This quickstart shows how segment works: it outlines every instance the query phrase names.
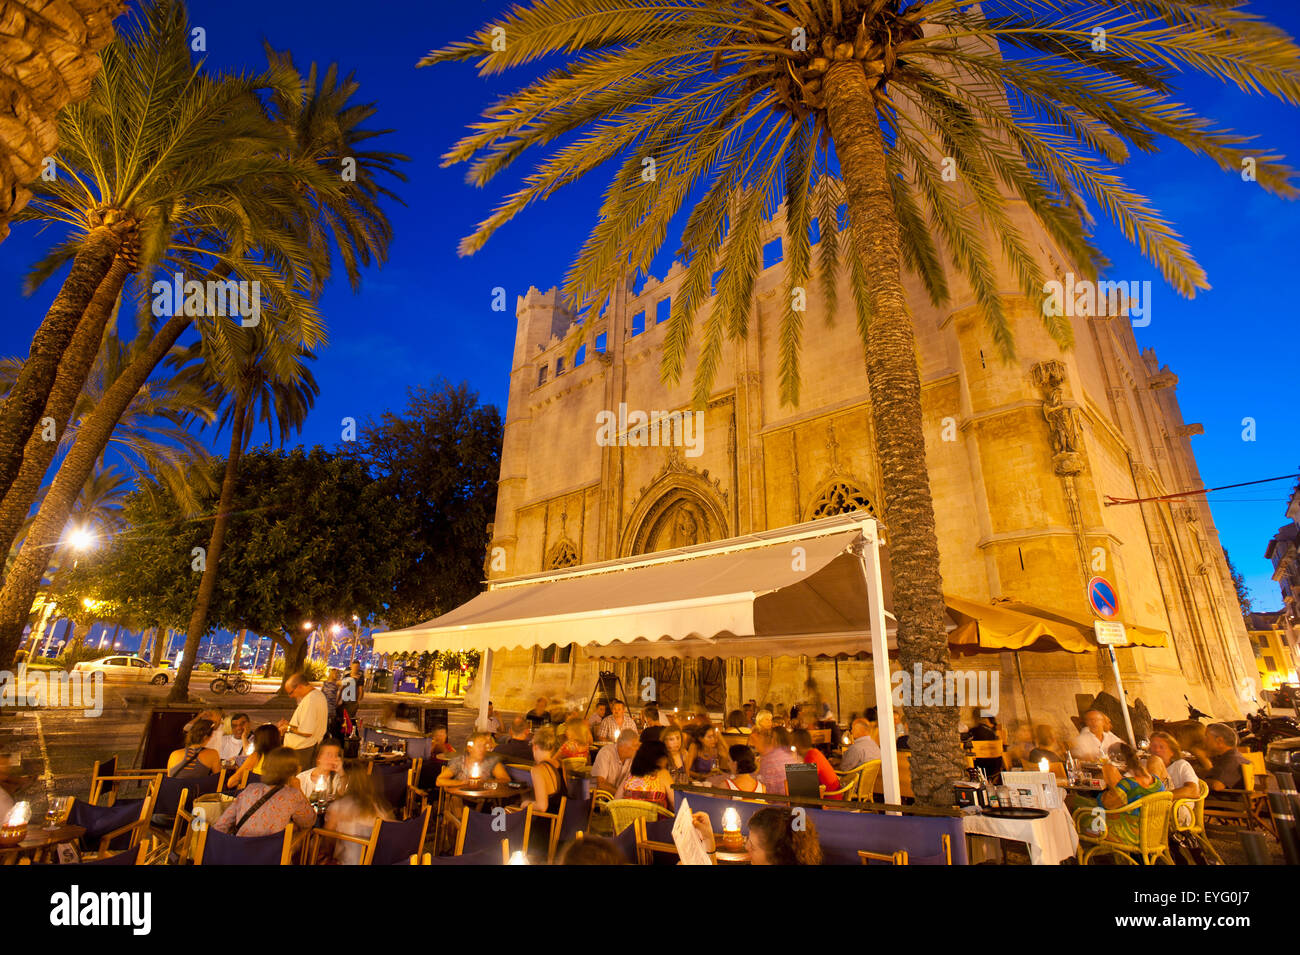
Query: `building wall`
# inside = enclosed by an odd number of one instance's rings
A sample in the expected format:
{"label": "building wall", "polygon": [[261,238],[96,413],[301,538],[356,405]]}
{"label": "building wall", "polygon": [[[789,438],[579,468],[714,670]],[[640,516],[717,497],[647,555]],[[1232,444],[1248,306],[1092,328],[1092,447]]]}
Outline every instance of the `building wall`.
{"label": "building wall", "polygon": [[[1108,498],[1151,497],[1200,486],[1191,440],[1201,427],[1183,423],[1176,399],[1176,377],[1137,345],[1127,318],[1073,318],[1074,347],[1063,352],[1042,329],[1037,304],[1006,292],[1018,357],[1002,360],[968,289],[953,275],[951,305],[932,307],[915,277],[907,275],[923,388],[926,445],[946,592],[982,602],[1009,599],[1090,619],[1084,585],[1097,572],[1117,583],[1123,620],[1171,632],[1167,648],[1118,650],[1125,685],[1158,716],[1181,717],[1184,695],[1222,719],[1239,716],[1236,687],[1256,673],[1212,517],[1203,500],[1111,505]],[[581,332],[555,291],[531,290],[519,299],[517,341],[505,427],[501,490],[493,532],[494,576],[511,576],[799,523],[847,497],[884,519],[864,361],[846,281],[841,280],[839,313],[829,325],[819,287],[809,289],[801,365],[803,388],[798,408],[780,404],[777,332],[786,285],[782,263],[773,261],[759,280],[747,337],[727,345],[703,415],[704,437],[698,456],[663,446],[599,446],[596,415],[626,406],[650,412],[689,411],[695,353],[678,384],[662,383],[658,365],[666,326],[655,321],[661,300],[674,295],[684,273],[680,265],[615,299],[587,331],[585,361],[573,364]],[[1108,658],[1101,654],[1023,653],[987,655],[962,658],[960,665],[999,671],[1004,717],[1025,718],[1025,696],[1033,719],[1065,725],[1079,711],[1076,696],[1114,689]],[[543,663],[540,648],[498,653],[492,694],[504,709],[529,704],[538,694],[578,702],[590,694],[600,664],[575,651],[567,664]],[[727,707],[747,698],[788,704],[815,694],[834,700],[835,667],[832,661],[780,658],[728,662]],[[870,663],[845,661],[839,665],[839,707],[843,716],[873,703]],[[1037,241],[1045,272],[1060,276],[1068,269],[1050,241],[1026,220],[1021,227]],[[649,664],[617,666],[632,694]],[[780,238],[784,220],[777,214],[769,238]]]}

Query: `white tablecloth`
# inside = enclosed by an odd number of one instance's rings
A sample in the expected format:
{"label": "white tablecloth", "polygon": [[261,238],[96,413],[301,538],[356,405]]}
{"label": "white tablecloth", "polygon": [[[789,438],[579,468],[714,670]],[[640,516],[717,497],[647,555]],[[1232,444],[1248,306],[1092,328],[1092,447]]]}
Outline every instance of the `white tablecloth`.
{"label": "white tablecloth", "polygon": [[1036,819],[1010,819],[990,817],[973,812],[966,813],[963,820],[965,832],[969,835],[981,835],[999,839],[1027,843],[1032,865],[1057,865],[1066,859],[1074,857],[1078,846],[1078,837],[1069,812],[1062,806],[1049,811],[1049,816]]}

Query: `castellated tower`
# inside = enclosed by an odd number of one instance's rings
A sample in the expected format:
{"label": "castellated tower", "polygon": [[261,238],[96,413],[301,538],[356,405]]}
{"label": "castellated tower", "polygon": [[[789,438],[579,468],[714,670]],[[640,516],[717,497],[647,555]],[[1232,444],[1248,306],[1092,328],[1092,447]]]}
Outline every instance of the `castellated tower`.
{"label": "castellated tower", "polygon": [[[1175,395],[1176,377],[1136,344],[1131,320],[1123,315],[1073,317],[1074,346],[1064,351],[1043,331],[1039,302],[1024,300],[1005,262],[997,264],[1017,349],[1014,361],[1002,359],[963,278],[950,273],[951,304],[936,310],[913,274],[904,277],[916,329],[929,467],[946,593],[956,598],[1090,623],[1084,588],[1092,575],[1104,576],[1118,588],[1121,620],[1169,634],[1164,648],[1122,648],[1117,653],[1130,701],[1140,698],[1157,717],[1180,718],[1183,694],[1220,719],[1239,716],[1238,686],[1255,672],[1212,516],[1203,499],[1108,506],[1108,498],[1150,497],[1201,486],[1190,442],[1201,426],[1183,422]],[[706,406],[691,407],[692,355],[679,384],[666,386],[658,377],[664,326],[684,270],[678,265],[615,297],[587,331],[585,348],[573,353],[573,315],[554,289],[521,296],[488,575],[510,577],[746,534],[855,510],[879,516],[888,539],[864,365],[846,277],[841,276],[839,314],[828,316],[819,286],[808,288],[799,407],[780,404],[777,335],[785,284],[783,211],[770,221],[747,337],[728,344]],[[580,649],[538,647],[498,653],[493,692],[499,708],[523,709],[540,694],[579,705],[591,694],[599,669],[617,670],[629,692],[652,676],[661,704],[725,711],[746,699],[787,704],[821,695],[835,707],[835,662],[804,657],[606,662],[587,658]],[[1003,719],[1051,723],[1065,733],[1082,697],[1115,689],[1105,653],[993,653],[955,657],[955,666],[998,671]],[[619,442],[597,441],[599,417],[622,410],[656,415],[696,411],[703,430],[697,448],[635,441],[635,428],[620,423]],[[1011,207],[1047,278],[1084,278],[1023,209]],[[869,662],[844,660],[838,668],[840,717],[874,704]]]}

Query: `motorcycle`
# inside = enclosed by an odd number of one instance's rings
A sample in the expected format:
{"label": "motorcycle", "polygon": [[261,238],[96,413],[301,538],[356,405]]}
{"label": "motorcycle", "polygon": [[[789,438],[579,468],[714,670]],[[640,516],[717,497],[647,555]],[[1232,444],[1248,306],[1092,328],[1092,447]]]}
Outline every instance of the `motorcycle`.
{"label": "motorcycle", "polygon": [[1256,713],[1248,715],[1243,727],[1238,729],[1239,743],[1253,751],[1265,752],[1269,744],[1275,740],[1289,738],[1300,737],[1300,722],[1291,717],[1270,715],[1265,707],[1261,707]]}

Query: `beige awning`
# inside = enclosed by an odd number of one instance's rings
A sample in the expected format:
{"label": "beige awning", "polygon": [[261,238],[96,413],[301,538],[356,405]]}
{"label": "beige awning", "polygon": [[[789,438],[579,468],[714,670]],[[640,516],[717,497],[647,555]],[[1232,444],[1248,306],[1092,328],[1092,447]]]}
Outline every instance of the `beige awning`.
{"label": "beige awning", "polygon": [[[579,645],[591,655],[613,659],[633,657],[774,656],[870,652],[870,618],[863,566],[855,548],[863,538],[863,517],[847,515],[746,537],[539,575],[490,582],[490,589],[452,611],[421,625],[374,635],[375,652],[386,653]],[[885,580],[885,605],[889,605],[889,583]]]}

